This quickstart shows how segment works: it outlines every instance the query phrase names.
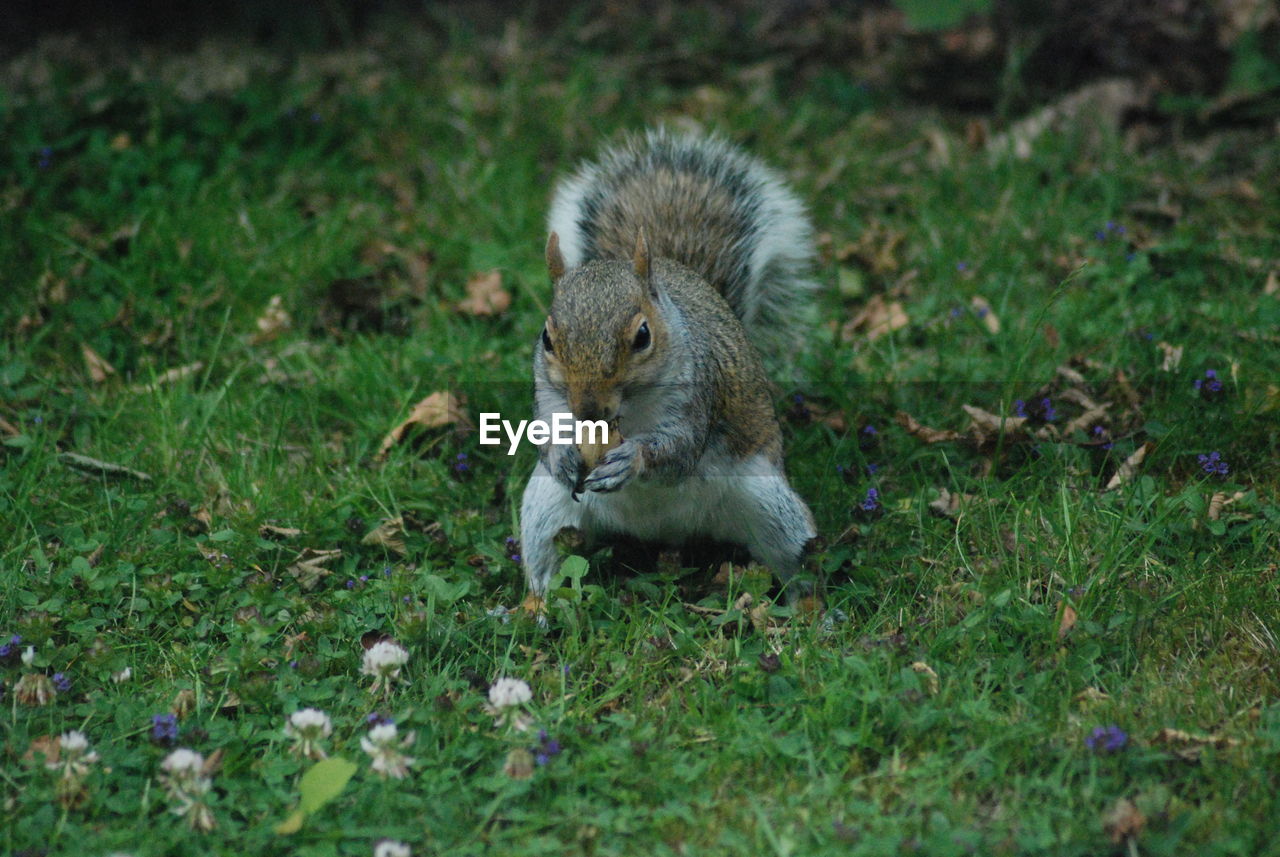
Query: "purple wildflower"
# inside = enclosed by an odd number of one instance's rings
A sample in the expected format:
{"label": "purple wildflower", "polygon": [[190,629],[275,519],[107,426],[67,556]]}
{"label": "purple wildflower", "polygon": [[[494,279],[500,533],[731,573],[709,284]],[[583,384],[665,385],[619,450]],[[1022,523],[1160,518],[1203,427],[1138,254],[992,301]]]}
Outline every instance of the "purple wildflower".
{"label": "purple wildflower", "polygon": [[1026,406],[1024,400],[1019,399],[1014,402],[1015,415],[1020,418],[1027,418],[1028,415],[1026,410]]}
{"label": "purple wildflower", "polygon": [[468,473],[470,469],[467,453],[463,452],[459,452],[456,457],[453,467],[455,474],[459,475],[463,475]]}
{"label": "purple wildflower", "polygon": [[876,429],[874,425],[869,424],[862,429],[862,433],[865,435],[874,437],[878,434],[878,430]]}
{"label": "purple wildflower", "polygon": [[1041,402],[1041,417],[1047,422],[1053,422],[1057,417],[1057,411],[1052,405],[1049,397],[1044,397]]}
{"label": "purple wildflower", "polygon": [[19,634],[13,634],[6,643],[0,646],[0,658],[7,658],[19,651],[19,647],[22,639]]}
{"label": "purple wildflower", "polygon": [[376,726],[389,725],[394,725],[394,720],[388,716],[376,711],[366,716],[366,725],[371,728]]}
{"label": "purple wildflower", "polygon": [[171,746],[177,743],[179,731],[176,714],[171,713],[152,715],[151,741],[155,743]]}
{"label": "purple wildflower", "polygon": [[367,583],[369,579],[369,575],[361,575],[358,579],[360,583]]}
{"label": "purple wildflower", "polygon": [[553,756],[559,755],[562,751],[562,747],[556,739],[550,737],[546,730],[542,729],[538,734],[539,745],[534,748],[535,760],[539,766],[545,766]]}
{"label": "purple wildflower", "polygon": [[1086,739],[1086,744],[1091,751],[1100,754],[1106,754],[1115,753],[1125,748],[1128,742],[1128,735],[1118,726],[1113,724],[1105,727],[1095,727]]}
{"label": "purple wildflower", "polygon": [[1201,379],[1196,379],[1193,383],[1193,387],[1197,392],[1212,394],[1221,392],[1223,388],[1222,382],[1218,378],[1216,370],[1212,369],[1205,370],[1205,377]]}
{"label": "purple wildflower", "polygon": [[875,463],[868,463],[866,466],[867,473],[870,475],[875,475],[879,469],[879,465]]}
{"label": "purple wildflower", "polygon": [[70,680],[63,672],[57,672],[52,677],[52,681],[55,688],[59,693],[65,693],[69,691],[72,685]]}
{"label": "purple wildflower", "polygon": [[1202,454],[1198,455],[1198,460],[1206,474],[1213,475],[1224,476],[1229,473],[1229,467],[1226,461],[1222,459],[1220,453],[1216,451],[1213,451],[1208,454]]}
{"label": "purple wildflower", "polygon": [[950,311],[949,315],[952,319],[956,319],[960,318],[964,311],[959,307],[953,307]]}
{"label": "purple wildflower", "polygon": [[39,156],[37,163],[38,168],[42,170],[47,169],[52,164],[52,148],[47,146],[40,148]]}
{"label": "purple wildflower", "polygon": [[958,261],[956,264],[956,270],[961,273],[968,271],[969,267],[968,263],[964,261]]}
{"label": "purple wildflower", "polygon": [[873,488],[868,488],[865,498],[861,503],[860,507],[863,511],[870,512],[874,512],[880,508],[879,493],[877,489]]}
{"label": "purple wildflower", "polygon": [[356,581],[353,579],[348,579],[345,584],[347,589],[354,589],[356,585]]}

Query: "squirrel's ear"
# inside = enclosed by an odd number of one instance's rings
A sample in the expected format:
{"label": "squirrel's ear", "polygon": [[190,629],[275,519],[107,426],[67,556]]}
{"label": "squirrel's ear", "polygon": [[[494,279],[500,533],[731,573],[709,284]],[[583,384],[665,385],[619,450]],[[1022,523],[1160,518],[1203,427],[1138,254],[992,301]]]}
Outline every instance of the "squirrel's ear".
{"label": "squirrel's ear", "polygon": [[648,282],[650,274],[650,254],[642,227],[638,233],[636,246],[633,259],[634,270],[637,277],[642,281]]}
{"label": "squirrel's ear", "polygon": [[558,233],[552,231],[548,238],[545,253],[546,261],[551,280],[556,283],[565,274],[565,263],[559,245]]}

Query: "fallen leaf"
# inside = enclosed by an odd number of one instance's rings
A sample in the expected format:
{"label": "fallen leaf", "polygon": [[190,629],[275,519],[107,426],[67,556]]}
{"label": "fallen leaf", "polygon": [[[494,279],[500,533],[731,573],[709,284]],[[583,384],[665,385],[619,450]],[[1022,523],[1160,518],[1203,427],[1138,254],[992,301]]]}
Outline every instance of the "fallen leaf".
{"label": "fallen leaf", "polygon": [[1135,450],[1120,466],[1107,483],[1104,491],[1113,490],[1131,481],[1149,451],[1153,447],[1153,443],[1147,442]]}
{"label": "fallen leaf", "polygon": [[976,495],[961,493],[954,494],[944,487],[939,489],[939,497],[928,504],[930,513],[955,520],[963,512],[966,507],[978,500]]}
{"label": "fallen leaf", "polygon": [[455,306],[461,312],[475,316],[491,316],[500,314],[508,309],[511,303],[511,295],[502,288],[502,276],[500,270],[495,270],[474,274],[468,280],[466,286],[467,296]]}
{"label": "fallen leaf", "polygon": [[92,381],[96,384],[102,383],[109,377],[116,374],[115,368],[87,344],[81,343],[82,355],[88,372]]}
{"label": "fallen leaf", "polygon": [[846,342],[854,340],[859,332],[864,333],[867,339],[871,341],[908,325],[910,321],[900,301],[886,302],[882,295],[877,294],[871,297],[861,311],[841,328],[841,339]]}
{"label": "fallen leaf", "polygon": [[176,694],[170,706],[170,711],[180,720],[184,719],[195,710],[197,701],[194,691],[189,688],[184,688]]}
{"label": "fallen leaf", "polygon": [[383,460],[392,447],[401,442],[408,430],[414,426],[427,429],[455,426],[466,428],[471,426],[464,410],[465,400],[447,391],[439,391],[429,395],[415,405],[407,418],[391,430],[383,440],[377,454],[378,460]]}
{"label": "fallen leaf", "polygon": [[1153,737],[1153,743],[1165,745],[1179,758],[1188,762],[1197,762],[1204,749],[1211,747],[1218,749],[1227,749],[1240,745],[1238,739],[1217,735],[1198,735],[1174,728],[1166,727],[1159,730]]}
{"label": "fallen leaf", "polygon": [[1069,603],[1063,602],[1061,606],[1059,622],[1057,635],[1059,640],[1063,640],[1076,624],[1077,618],[1077,612]]}
{"label": "fallen leaf", "polygon": [[150,482],[152,477],[146,473],[113,463],[70,452],[63,452],[58,455],[59,462],[73,469],[97,476],[129,478],[144,482]]}
{"label": "fallen leaf", "polygon": [[1063,434],[1069,436],[1076,431],[1087,433],[1088,428],[1105,420],[1110,403],[1104,403],[1093,408],[1087,410],[1064,426]]}
{"label": "fallen leaf", "polygon": [[2,417],[0,417],[0,433],[2,433],[8,437],[15,437],[22,433],[21,431]]}
{"label": "fallen leaf", "polygon": [[1083,705],[1088,705],[1104,701],[1109,699],[1109,695],[1095,687],[1090,686],[1085,688],[1074,696],[1074,701]]}
{"label": "fallen leaf", "polygon": [[33,738],[22,757],[22,762],[30,764],[39,761],[38,757],[43,757],[45,764],[56,765],[60,758],[61,742],[59,736],[51,735],[43,735]]}
{"label": "fallen leaf", "polygon": [[1238,491],[1231,495],[1228,495],[1223,492],[1215,492],[1212,496],[1208,506],[1207,515],[1208,520],[1215,521],[1220,519],[1224,508],[1236,502],[1245,496],[1245,491]]}
{"label": "fallen leaf", "polygon": [[1109,79],[1086,85],[1013,125],[1008,131],[991,138],[986,149],[993,154],[1009,154],[1022,161],[1031,157],[1034,142],[1052,130],[1065,130],[1076,125],[1097,135],[1104,129],[1117,129],[1125,112],[1146,102],[1147,98],[1133,81],[1122,79]]}
{"label": "fallen leaf", "polygon": [[908,414],[904,412],[898,412],[895,416],[895,422],[912,436],[926,443],[930,444],[963,440],[965,436],[959,432],[951,430],[939,430],[921,424]]}
{"label": "fallen leaf", "polygon": [[937,673],[926,663],[922,661],[917,661],[910,665],[912,670],[922,677],[927,691],[929,695],[934,696],[938,694],[940,687],[939,679]]}
{"label": "fallen leaf", "polygon": [[319,550],[305,547],[297,556],[292,564],[286,570],[297,580],[304,591],[308,591],[314,588],[324,576],[331,574],[331,570],[324,566],[342,557],[341,549]]}
{"label": "fallen leaf", "polygon": [[250,344],[260,344],[273,340],[283,332],[292,326],[292,318],[284,307],[282,295],[275,295],[270,298],[267,306],[260,317],[255,321],[257,332],[250,337]]}
{"label": "fallen leaf", "polygon": [[385,519],[376,527],[364,536],[361,541],[362,545],[375,545],[380,546],[401,556],[407,555],[407,549],[404,539],[405,532],[403,516],[398,516],[394,518]]}
{"label": "fallen leaf", "polygon": [[976,314],[990,334],[998,334],[1002,328],[999,320],[986,299],[978,295],[974,295],[971,299],[970,303],[972,311]]}
{"label": "fallen leaf", "polygon": [[1120,844],[1128,839],[1135,837],[1145,828],[1146,818],[1129,798],[1119,798],[1111,810],[1103,818],[1104,829],[1109,835],[1113,844]]}
{"label": "fallen leaf", "polygon": [[1183,354],[1184,346],[1174,346],[1166,342],[1162,341],[1156,344],[1163,354],[1161,370],[1165,372],[1173,372],[1177,370],[1180,364]]}
{"label": "fallen leaf", "polygon": [[1280,296],[1280,270],[1273,270],[1269,272],[1263,290],[1264,295],[1273,296]]}
{"label": "fallen leaf", "polygon": [[260,526],[258,531],[260,536],[267,539],[289,539],[303,534],[302,530],[290,527],[283,527],[267,523],[265,523]]}
{"label": "fallen leaf", "polygon": [[1023,428],[1028,418],[1024,417],[999,416],[978,407],[969,405],[962,405],[962,409],[969,415],[971,422],[970,430],[974,440],[980,443],[985,443],[992,435],[1013,434]]}
{"label": "fallen leaf", "polygon": [[140,384],[136,384],[128,388],[128,392],[135,393],[148,393],[155,392],[161,387],[197,373],[204,368],[204,363],[200,361],[167,370],[159,375],[151,382]]}

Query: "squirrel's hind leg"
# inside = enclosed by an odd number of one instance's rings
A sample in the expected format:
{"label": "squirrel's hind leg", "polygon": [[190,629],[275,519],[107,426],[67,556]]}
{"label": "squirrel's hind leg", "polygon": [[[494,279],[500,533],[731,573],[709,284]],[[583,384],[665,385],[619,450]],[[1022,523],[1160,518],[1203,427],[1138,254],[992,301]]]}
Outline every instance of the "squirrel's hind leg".
{"label": "squirrel's hind leg", "polygon": [[812,581],[794,579],[801,570],[809,543],[817,535],[812,515],[805,503],[791,487],[784,473],[778,468],[768,473],[755,474],[742,480],[741,495],[737,510],[741,529],[737,539],[745,545],[756,560],[772,570],[786,591],[788,599],[791,603],[812,592]]}
{"label": "squirrel's hind leg", "polygon": [[556,536],[566,528],[582,528],[585,514],[585,504],[574,499],[569,489],[550,474],[542,462],[538,462],[524,491],[521,507],[521,548],[524,571],[530,592],[538,598],[544,598],[552,578],[560,566],[560,557],[556,547]]}

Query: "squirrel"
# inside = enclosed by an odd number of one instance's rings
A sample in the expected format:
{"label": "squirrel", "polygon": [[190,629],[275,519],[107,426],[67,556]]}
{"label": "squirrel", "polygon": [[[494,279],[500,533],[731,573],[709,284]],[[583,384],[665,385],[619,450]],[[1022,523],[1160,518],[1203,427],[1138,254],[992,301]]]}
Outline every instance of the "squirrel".
{"label": "squirrel", "polygon": [[801,568],[808,543],[816,536],[813,515],[785,477],[781,430],[762,353],[774,356],[800,341],[805,310],[812,307],[813,230],[801,202],[772,169],[721,139],[656,128],[608,149],[557,185],[550,209],[546,262],[553,286],[551,308],[533,354],[536,418],[550,422],[555,412],[609,424],[608,446],[543,445],[521,503],[521,550],[529,590],[539,608],[560,562],[554,539],[565,528],[576,528],[589,546],[614,535],[674,545],[701,538],[745,546],[756,561],[771,568],[794,602],[798,587],[786,586]]}

